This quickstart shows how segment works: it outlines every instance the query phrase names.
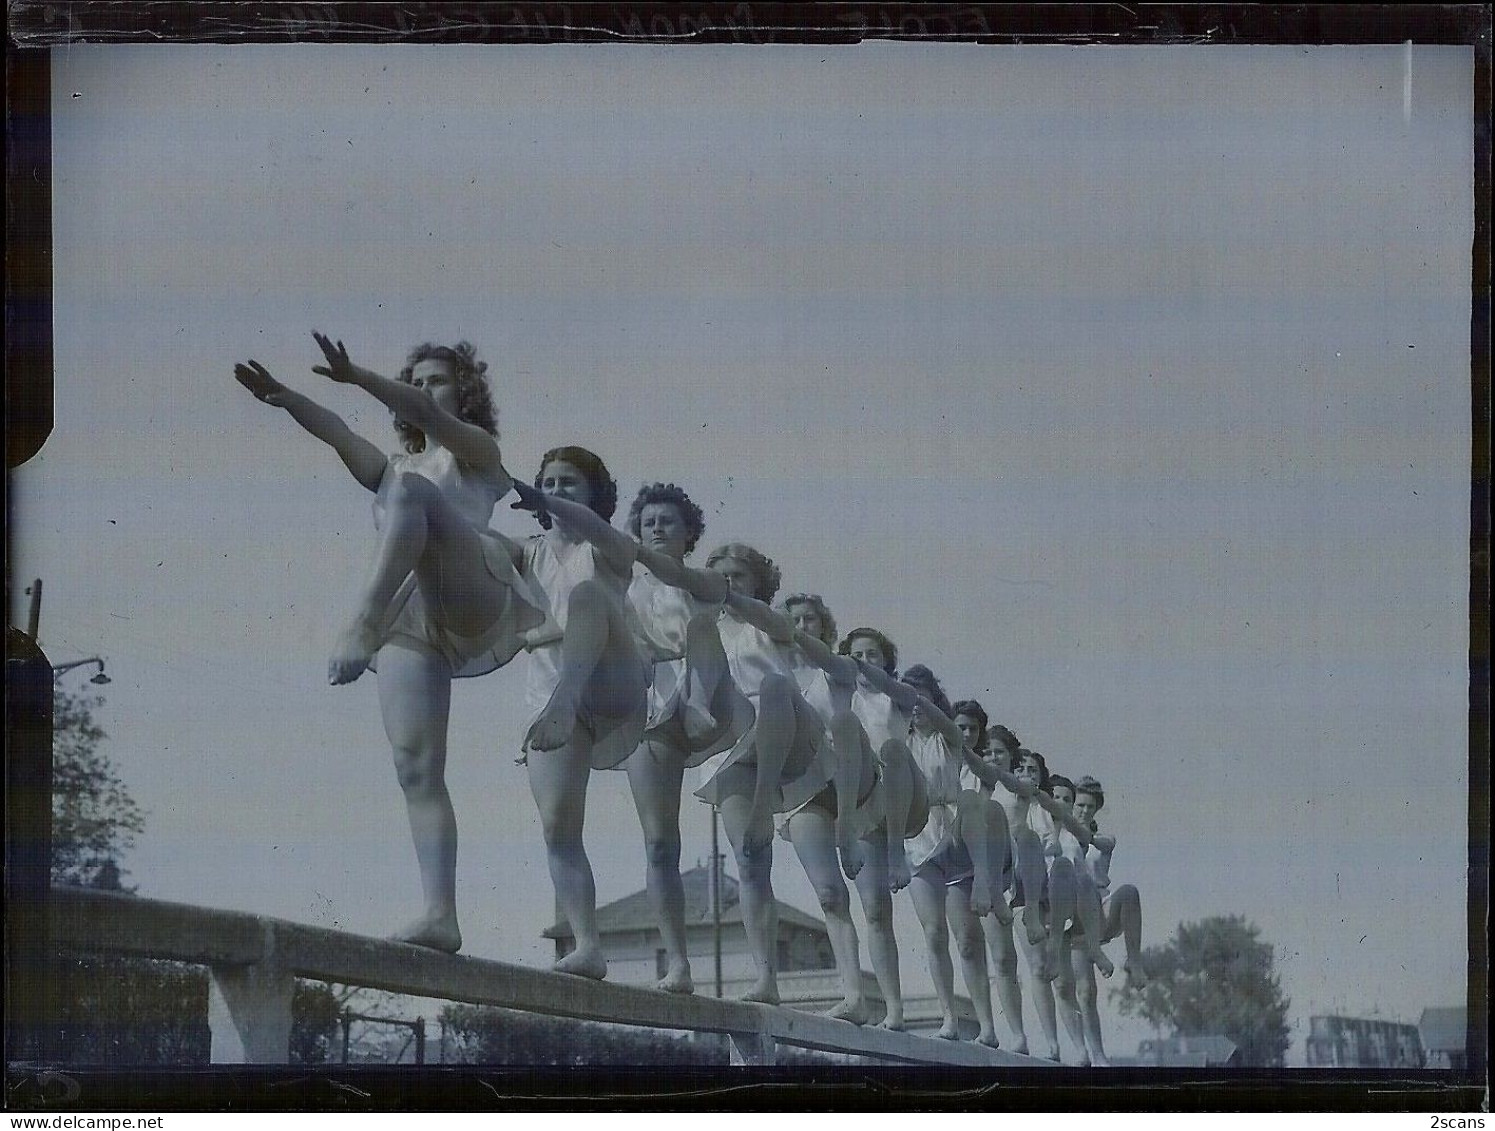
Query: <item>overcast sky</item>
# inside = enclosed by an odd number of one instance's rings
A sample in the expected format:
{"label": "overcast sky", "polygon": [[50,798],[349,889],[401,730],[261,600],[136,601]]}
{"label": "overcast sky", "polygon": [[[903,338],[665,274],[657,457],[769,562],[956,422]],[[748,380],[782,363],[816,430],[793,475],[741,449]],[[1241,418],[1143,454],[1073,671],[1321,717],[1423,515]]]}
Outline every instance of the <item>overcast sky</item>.
{"label": "overcast sky", "polygon": [[[417,908],[417,873],[370,677],[338,690],[325,686],[325,657],[373,546],[370,500],[330,453],[232,382],[232,364],[251,356],[393,448],[387,413],[372,399],[312,375],[314,326],[344,339],[357,360],[392,375],[416,341],[471,338],[491,365],[507,466],[527,476],[546,447],[575,441],[601,452],[629,498],[643,480],[678,481],[707,509],[703,547],[746,539],[782,563],[786,590],[822,592],[842,625],[874,624],[1072,776],[1093,772],[1109,789],[1103,824],[1119,838],[1114,877],[1141,887],[1149,945],[1187,919],[1242,913],[1275,945],[1299,1044],[1310,1012],[1416,1016],[1464,1000],[1472,56],[1467,48],[1000,47],[874,43],[853,47],[103,46],[54,51],[56,429],[43,453],[14,476],[13,617],[31,577],[45,578],[40,638],[52,662],[106,655],[108,749],[149,820],[128,867],[143,893],[380,935]],[[552,902],[537,820],[518,754],[524,661],[457,688],[449,774],[460,825],[459,893],[467,953],[543,965]],[[642,849],[622,774],[597,775],[586,833],[603,903],[642,887]],[[897,909],[906,985],[929,990],[917,920],[904,897]],[[780,845],[774,879],[781,898],[815,907],[793,853]],[[686,865],[707,855],[709,810],[686,803]],[[500,508],[494,525],[522,535],[528,520]]]}

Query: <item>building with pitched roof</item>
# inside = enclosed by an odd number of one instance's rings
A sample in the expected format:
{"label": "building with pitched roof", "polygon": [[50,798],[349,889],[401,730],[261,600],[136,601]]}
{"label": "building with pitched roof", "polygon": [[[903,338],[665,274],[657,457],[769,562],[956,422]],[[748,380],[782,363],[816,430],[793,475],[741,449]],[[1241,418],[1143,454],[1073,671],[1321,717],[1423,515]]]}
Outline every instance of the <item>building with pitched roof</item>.
{"label": "building with pitched roof", "polygon": [[1432,1007],[1424,1009],[1418,1023],[1421,1042],[1426,1055],[1426,1067],[1462,1070],[1468,1066],[1468,1023],[1466,1007]]}

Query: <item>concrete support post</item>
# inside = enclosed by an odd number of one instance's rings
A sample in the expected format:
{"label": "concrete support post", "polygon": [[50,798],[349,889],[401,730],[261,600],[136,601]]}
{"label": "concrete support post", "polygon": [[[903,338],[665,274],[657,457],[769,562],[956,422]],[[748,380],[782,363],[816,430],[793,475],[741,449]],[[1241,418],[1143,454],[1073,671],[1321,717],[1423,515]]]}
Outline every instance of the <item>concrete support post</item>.
{"label": "concrete support post", "polygon": [[728,1034],[729,1054],[729,1065],[772,1065],[776,1063],[776,1042],[770,1034],[764,1031],[758,1030],[749,1032],[733,1032]]}
{"label": "concrete support post", "polygon": [[262,958],[257,962],[244,965],[212,967],[209,992],[210,1060],[214,1063],[286,1064],[289,1060],[294,976],[276,960],[273,929],[267,923]]}

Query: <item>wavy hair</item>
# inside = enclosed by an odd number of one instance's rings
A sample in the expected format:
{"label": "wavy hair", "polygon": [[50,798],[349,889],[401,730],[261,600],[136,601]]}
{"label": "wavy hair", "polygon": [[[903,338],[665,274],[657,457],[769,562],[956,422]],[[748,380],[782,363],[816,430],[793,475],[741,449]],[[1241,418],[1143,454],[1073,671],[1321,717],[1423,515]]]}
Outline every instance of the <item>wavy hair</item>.
{"label": "wavy hair", "polygon": [[[451,365],[457,393],[457,417],[465,422],[480,427],[497,438],[497,412],[486,377],[487,363],[478,359],[475,346],[464,340],[451,347],[428,342],[418,345],[410,352],[398,378],[403,383],[414,385],[413,369],[424,360],[444,361]],[[426,437],[423,431],[395,416],[393,426],[405,450],[412,454],[426,450]]]}
{"label": "wavy hair", "polygon": [[1067,777],[1063,775],[1055,773],[1050,775],[1048,779],[1048,792],[1052,795],[1055,788],[1063,786],[1069,789],[1072,798],[1076,797],[1076,788],[1074,783]]}
{"label": "wavy hair", "polygon": [[1017,736],[1008,728],[1001,724],[991,724],[987,729],[988,746],[989,750],[993,740],[1007,754],[1009,772],[1016,752],[1021,748],[1021,743]]}
{"label": "wavy hair", "polygon": [[837,629],[835,619],[821,595],[808,593],[794,593],[781,600],[781,607],[787,616],[792,605],[807,604],[815,609],[821,620],[820,640],[829,648],[834,648],[837,637]]}
{"label": "wavy hair", "polygon": [[950,716],[952,711],[950,702],[940,682],[931,669],[921,663],[910,666],[903,674],[902,681],[923,692],[945,716]]}
{"label": "wavy hair", "polygon": [[683,489],[672,483],[656,483],[643,485],[630,506],[625,526],[635,539],[641,540],[641,517],[643,508],[648,505],[670,505],[675,507],[686,530],[685,554],[691,553],[705,530],[704,512]]}
{"label": "wavy hair", "polygon": [[972,699],[955,702],[952,706],[951,715],[952,719],[964,714],[978,722],[978,740],[973,749],[976,754],[986,754],[989,734],[988,730],[989,720],[987,713],[979,701]]}
{"label": "wavy hair", "polygon": [[772,559],[745,543],[728,543],[717,547],[707,557],[706,568],[710,568],[717,562],[728,558],[740,561],[747,565],[756,580],[754,598],[766,604],[771,602],[781,583],[781,571]]}
{"label": "wavy hair", "polygon": [[893,641],[880,631],[869,627],[860,627],[850,631],[841,642],[838,649],[840,654],[849,656],[852,643],[859,638],[871,639],[882,651],[886,662],[886,671],[889,676],[896,676],[898,651]]}
{"label": "wavy hair", "polygon": [[588,449],[577,446],[561,446],[549,450],[542,457],[533,484],[536,490],[540,490],[545,467],[552,462],[560,461],[571,464],[586,478],[589,488],[589,507],[604,520],[611,520],[617,505],[617,484],[600,457]]}
{"label": "wavy hair", "polygon": [[1021,747],[1014,756],[1013,762],[1014,768],[1022,758],[1032,758],[1039,769],[1039,777],[1038,788],[1044,792],[1049,792],[1050,776],[1044,756],[1033,750]]}
{"label": "wavy hair", "polygon": [[1076,799],[1081,792],[1092,795],[1095,799],[1097,812],[1104,807],[1105,799],[1102,784],[1094,777],[1086,775],[1081,777],[1075,787]]}

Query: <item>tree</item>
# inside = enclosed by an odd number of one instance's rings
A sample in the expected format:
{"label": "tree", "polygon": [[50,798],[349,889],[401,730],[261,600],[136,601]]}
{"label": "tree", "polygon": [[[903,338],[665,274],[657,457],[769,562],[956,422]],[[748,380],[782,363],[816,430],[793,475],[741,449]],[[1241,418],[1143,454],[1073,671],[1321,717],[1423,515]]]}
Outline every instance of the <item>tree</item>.
{"label": "tree", "polygon": [[144,824],[143,814],[100,746],[108,735],[95,723],[94,712],[103,702],[102,698],[74,695],[54,684],[53,695],[52,882],[132,892],[122,882],[121,856],[130,848]]}
{"label": "tree", "polygon": [[1274,969],[1274,947],[1260,939],[1260,929],[1241,916],[1214,917],[1179,925],[1169,943],[1145,950],[1143,957],[1150,981],[1141,992],[1129,985],[1113,992],[1123,1013],[1141,1017],[1159,1028],[1168,1027],[1179,1037],[1222,1033],[1239,1047],[1243,1064],[1281,1066],[1290,1041],[1286,1017],[1289,1005]]}

